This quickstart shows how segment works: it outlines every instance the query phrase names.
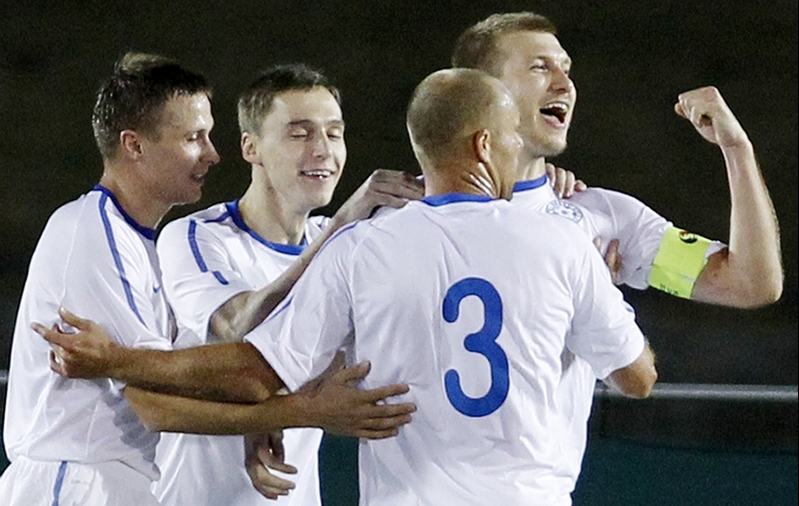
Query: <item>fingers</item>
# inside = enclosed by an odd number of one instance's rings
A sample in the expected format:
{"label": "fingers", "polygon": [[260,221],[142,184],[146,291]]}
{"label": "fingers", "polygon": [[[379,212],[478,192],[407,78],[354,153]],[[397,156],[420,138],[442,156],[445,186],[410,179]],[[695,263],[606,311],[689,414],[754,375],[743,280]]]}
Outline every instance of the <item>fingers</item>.
{"label": "fingers", "polygon": [[295,486],[293,482],[273,474],[269,469],[289,474],[296,474],[297,468],[283,462],[282,432],[278,431],[260,435],[251,435],[245,436],[245,466],[253,486],[260,493],[266,497],[272,499],[287,495]]}
{"label": "fingers", "polygon": [[345,367],[335,373],[333,377],[337,382],[346,383],[350,381],[363,379],[368,373],[371,366],[370,362],[365,361],[356,365],[348,367]]}
{"label": "fingers", "polygon": [[371,439],[381,439],[396,436],[399,432],[400,427],[412,421],[411,415],[398,415],[400,416],[367,419],[363,420],[359,427],[352,432],[352,436],[363,437]]}
{"label": "fingers", "polygon": [[36,322],[32,322],[30,327],[47,341],[53,345],[63,346],[69,344],[70,337],[59,330],[56,325],[52,328],[48,328]]}
{"label": "fingers", "polygon": [[63,307],[59,307],[59,314],[63,321],[68,324],[80,330],[88,330],[93,323],[91,320],[81,318],[70,312]]}
{"label": "fingers", "polygon": [[[545,164],[546,171],[553,189],[558,198],[567,198],[571,197],[576,189],[577,181],[573,172],[557,167],[550,163]],[[583,188],[579,191],[585,190],[585,184],[579,181]]]}
{"label": "fingers", "polygon": [[387,398],[408,393],[410,387],[406,384],[393,384],[370,390],[365,390],[361,392],[367,402],[375,403],[386,400]]}
{"label": "fingers", "polygon": [[424,183],[408,173],[399,171],[390,171],[381,169],[374,172],[366,182],[366,187],[367,195],[375,206],[389,206],[397,208],[404,206],[410,200],[418,200],[424,196]]}
{"label": "fingers", "polygon": [[381,169],[377,169],[369,178],[366,182],[370,189],[383,193],[389,193],[402,198],[413,199],[418,199],[424,196],[424,183],[407,172]]}
{"label": "fingers", "polygon": [[385,206],[386,207],[401,208],[410,200],[415,200],[410,198],[402,197],[390,192],[384,192],[373,190],[371,196],[374,204],[373,208]]}
{"label": "fingers", "polygon": [[276,499],[280,496],[285,496],[296,487],[294,482],[281,478],[271,473],[267,468],[262,465],[248,465],[247,470],[254,488],[261,494],[270,499]]}
{"label": "fingers", "polygon": [[619,250],[619,242],[616,238],[609,242],[608,248],[605,254],[605,260],[610,270],[612,280],[614,284],[618,284],[620,271],[622,266],[622,259]]}
{"label": "fingers", "polygon": [[[58,374],[63,376],[67,376],[67,372],[64,365],[63,361],[59,355],[52,349],[49,354],[50,362],[50,369]],[[64,350],[59,348],[60,350],[62,351]]]}
{"label": "fingers", "polygon": [[290,464],[284,462],[284,456],[281,444],[281,449],[279,452],[265,447],[259,446],[256,452],[257,458],[259,463],[267,468],[276,470],[288,474],[297,474],[297,468]]}

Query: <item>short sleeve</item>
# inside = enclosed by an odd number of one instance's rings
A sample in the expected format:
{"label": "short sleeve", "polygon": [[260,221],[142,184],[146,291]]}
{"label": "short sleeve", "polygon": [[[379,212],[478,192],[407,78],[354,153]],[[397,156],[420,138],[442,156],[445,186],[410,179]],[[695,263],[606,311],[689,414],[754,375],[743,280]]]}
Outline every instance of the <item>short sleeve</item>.
{"label": "short sleeve", "polygon": [[572,331],[567,338],[567,347],[576,355],[587,361],[598,378],[603,379],[616,370],[628,366],[638,358],[644,349],[644,336],[635,322],[634,310],[624,300],[621,292],[612,284],[607,268],[598,252],[589,244],[583,244],[581,265],[571,273],[573,277],[575,314],[572,324]]}
{"label": "short sleeve", "polygon": [[[159,236],[157,248],[159,259],[162,267],[164,287],[169,301],[181,326],[189,329],[191,333],[181,333],[182,346],[206,344],[210,318],[219,307],[236,294],[250,290],[251,286],[234,267],[228,253],[221,240],[212,233],[202,221],[188,216],[167,225]],[[191,339],[192,333],[197,342],[184,342]]]}
{"label": "short sleeve", "polygon": [[171,336],[164,334],[163,314],[156,314],[155,300],[162,296],[155,291],[161,288],[152,282],[156,278],[150,258],[141,238],[126,226],[118,226],[117,220],[108,220],[104,223],[91,223],[87,221],[98,219],[90,214],[84,216],[84,221],[75,232],[75,241],[70,251],[66,252],[66,264],[64,286],[68,287],[62,299],[62,306],[80,316],[97,322],[116,341],[124,346],[160,349],[171,349]]}
{"label": "short sleeve", "polygon": [[353,238],[345,228],[327,241],[285,299],[266,320],[244,337],[257,348],[291,391],[296,390],[309,380],[325,371],[340,348],[350,345],[353,334],[352,309],[352,297],[349,289]]}

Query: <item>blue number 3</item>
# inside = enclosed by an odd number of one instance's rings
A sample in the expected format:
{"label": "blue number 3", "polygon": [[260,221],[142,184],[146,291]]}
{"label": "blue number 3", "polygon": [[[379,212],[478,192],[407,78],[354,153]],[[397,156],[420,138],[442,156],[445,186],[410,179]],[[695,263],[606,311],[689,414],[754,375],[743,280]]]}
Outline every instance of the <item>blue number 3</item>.
{"label": "blue number 3", "polygon": [[502,300],[498,292],[490,282],[480,278],[466,278],[456,283],[448,290],[443,302],[443,316],[446,321],[452,323],[458,319],[460,302],[472,294],[480,299],[484,307],[484,324],[481,330],[464,338],[464,346],[468,351],[482,354],[489,362],[491,373],[491,387],[483,397],[473,398],[466,395],[461,388],[459,373],[453,369],[446,371],[444,378],[447,397],[455,409],[467,416],[476,417],[486,416],[498,409],[506,400],[509,390],[509,367],[506,353],[496,342],[502,328],[503,316]]}

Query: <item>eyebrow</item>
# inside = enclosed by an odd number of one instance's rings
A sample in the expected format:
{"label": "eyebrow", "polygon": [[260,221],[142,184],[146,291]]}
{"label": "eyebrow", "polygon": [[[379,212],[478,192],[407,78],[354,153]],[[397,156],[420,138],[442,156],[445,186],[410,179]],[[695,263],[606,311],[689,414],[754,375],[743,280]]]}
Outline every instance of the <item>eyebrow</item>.
{"label": "eyebrow", "polygon": [[[288,123],[288,127],[292,127],[296,126],[303,127],[312,127],[316,125],[313,121],[306,119],[291,121]],[[325,126],[337,126],[344,127],[345,125],[344,121],[339,119],[334,119],[324,122]]]}
{"label": "eyebrow", "polygon": [[539,59],[549,61],[557,62],[563,64],[571,65],[572,61],[571,57],[567,56],[562,59],[556,56],[548,55],[539,55],[532,58],[533,59]]}

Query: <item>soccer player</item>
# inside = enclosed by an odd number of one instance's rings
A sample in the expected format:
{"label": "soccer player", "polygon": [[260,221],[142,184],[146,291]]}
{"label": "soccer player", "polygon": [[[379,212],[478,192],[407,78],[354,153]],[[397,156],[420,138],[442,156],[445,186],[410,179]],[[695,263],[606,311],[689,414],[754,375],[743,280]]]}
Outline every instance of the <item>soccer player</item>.
{"label": "soccer player", "polygon": [[[423,197],[423,185],[407,172],[378,170],[331,218],[309,216],[310,211],[328,204],[344,169],[346,149],[339,93],[322,74],[302,64],[274,66],[261,74],[239,97],[238,108],[242,157],[251,164],[251,182],[243,197],[232,202],[218,204],[167,224],[158,239],[158,254],[163,269],[164,289],[180,327],[187,327],[175,344],[176,348],[223,342],[240,342],[245,334],[262,321],[289,290],[324,241],[340,227],[356,219],[367,218],[376,206],[401,207],[408,200]],[[166,505],[198,504],[240,506],[275,504],[319,506],[318,451],[323,431],[317,429],[287,429],[282,444],[293,469],[271,462],[279,470],[300,471],[288,482],[285,475],[271,475],[253,458],[249,467],[258,490],[278,503],[266,499],[253,488],[244,466],[245,457],[242,437],[163,433],[157,449],[156,461],[163,475],[155,485],[156,496]],[[289,497],[278,497],[293,489]]]}
{"label": "soccer player", "polygon": [[55,324],[57,308],[64,304],[96,320],[123,346],[169,350],[174,328],[161,285],[155,246],[155,227],[172,205],[199,200],[206,173],[220,159],[209,137],[213,124],[210,102],[211,89],[205,78],[163,58],[131,52],[123,57],[99,90],[92,120],[96,141],[103,158],[103,173],[98,185],[88,193],[56,210],[48,221],[31,260],[17,318],[13,340],[5,415],[4,440],[11,464],[0,479],[0,504],[27,506],[61,504],[158,505],[148,486],[159,475],[153,460],[158,435],[146,430],[124,397],[124,385],[109,379],[69,380],[50,371],[49,349],[30,328],[31,321]]}
{"label": "soccer player", "polygon": [[[31,329],[32,321],[54,326],[59,306],[72,307],[97,321],[121,348],[147,352],[170,349],[177,330],[163,292],[155,244],[155,227],[172,205],[198,201],[207,171],[220,159],[209,137],[213,124],[210,103],[211,88],[204,77],[160,56],[130,53],[123,57],[99,90],[93,116],[95,138],[103,158],[103,175],[94,190],[58,209],[49,219],[32,258],[14,332],[4,427],[4,440],[11,463],[0,479],[0,505],[31,506],[59,504],[116,505],[159,505],[149,486],[159,475],[153,458],[158,435],[148,431],[136,415],[153,418],[169,416],[153,404],[131,408],[128,397],[135,389],[110,379],[68,380],[50,370],[56,357]],[[390,426],[383,414],[397,412],[396,406],[375,406],[376,399],[407,390],[404,385],[393,386],[371,393],[346,386],[347,382],[366,373],[366,366],[333,371],[301,393],[263,404],[262,424],[270,430],[291,426],[329,426],[347,433],[360,434],[378,418],[381,427]],[[263,384],[250,374],[251,364],[238,360],[240,378],[219,377],[196,393],[210,395],[227,385],[239,401],[257,400]],[[196,410],[225,409],[196,401]]]}
{"label": "soccer player", "polygon": [[[680,94],[674,112],[689,120],[703,138],[719,146],[725,161],[731,194],[730,238],[728,246],[679,229],[635,198],[595,187],[576,194],[567,200],[560,200],[546,183],[545,159],[563,152],[576,100],[576,90],[569,74],[573,62],[556,37],[556,28],[549,19],[531,12],[493,14],[465,30],[458,39],[452,58],[452,66],[481,69],[499,79],[509,88],[521,112],[521,132],[524,143],[520,158],[513,200],[514,204],[562,216],[576,223],[593,239],[598,239],[616,277],[615,281],[639,289],[651,286],[677,296],[702,302],[744,308],[757,307],[777,301],[783,288],[778,228],[774,211],[747,135],[717,90],[711,86]],[[571,425],[573,442],[567,455],[583,455],[596,378],[587,364],[564,353],[563,394],[561,398],[562,414]],[[581,462],[570,457],[568,461],[578,464],[569,471],[576,481]]]}
{"label": "soccer player", "polygon": [[[461,69],[436,72],[418,86],[408,110],[408,128],[426,182],[426,198],[344,228],[327,241],[283,303],[245,338],[246,343],[209,346],[219,368],[231,349],[249,347],[269,362],[272,388],[296,389],[327,368],[341,346],[352,349],[357,360],[369,359],[380,382],[408,378],[410,398],[420,407],[412,424],[402,427],[397,437],[360,445],[361,503],[366,505],[533,504],[569,505],[572,480],[560,472],[564,435],[554,401],[561,372],[561,352],[566,347],[591,365],[593,373],[629,396],[647,397],[656,378],[653,355],[592,243],[558,218],[509,204],[521,142],[517,130],[519,114],[504,84],[480,71]],[[69,360],[73,349],[86,339],[102,338],[102,331],[96,324],[64,314],[81,332],[71,336],[39,326],[38,330]],[[214,431],[244,433],[259,429],[256,406],[232,405],[229,413],[215,420]],[[124,354],[109,343],[95,369],[119,375]],[[171,352],[182,360],[201,362],[201,348]],[[179,399],[154,393],[166,403],[181,403]],[[518,219],[528,224],[525,234],[517,230]]]}

